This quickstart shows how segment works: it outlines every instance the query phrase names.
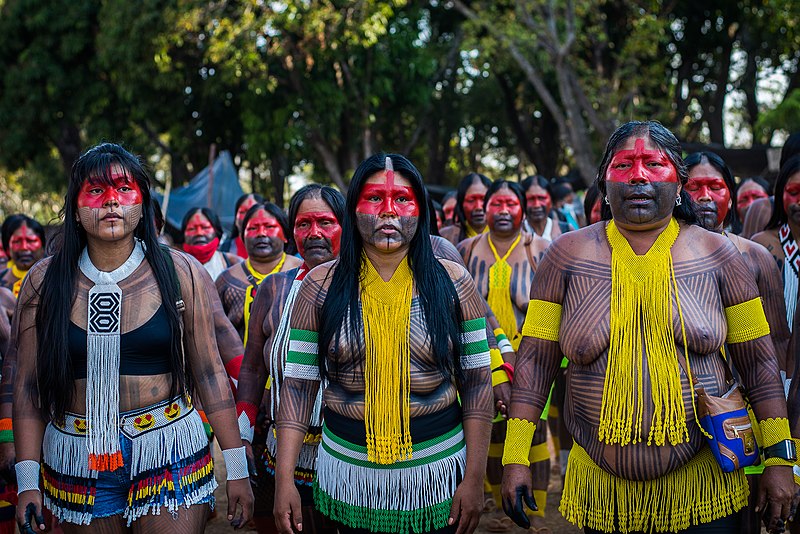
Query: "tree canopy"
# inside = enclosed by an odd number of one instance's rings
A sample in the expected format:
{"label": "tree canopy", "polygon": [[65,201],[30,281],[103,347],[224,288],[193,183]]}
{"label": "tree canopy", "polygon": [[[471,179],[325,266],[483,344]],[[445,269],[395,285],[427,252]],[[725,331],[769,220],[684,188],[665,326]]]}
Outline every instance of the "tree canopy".
{"label": "tree canopy", "polygon": [[[210,146],[229,150],[253,178],[252,188],[283,203],[286,177],[300,168],[315,180],[346,188],[352,170],[365,157],[380,150],[408,153],[430,184],[452,185],[468,171],[515,178],[536,172],[551,178],[571,172],[585,182],[592,181],[604,142],[617,124],[632,119],[658,118],[686,142],[768,144],[777,130],[795,131],[800,87],[800,4],[791,0],[660,0],[538,0],[322,1],[78,0],[65,4],[27,0],[0,1],[0,172],[9,188],[25,188],[27,196],[63,194],[70,166],[81,150],[101,140],[120,141],[159,169],[157,185],[180,185],[208,163]],[[4,195],[4,209],[14,209],[12,196]]]}

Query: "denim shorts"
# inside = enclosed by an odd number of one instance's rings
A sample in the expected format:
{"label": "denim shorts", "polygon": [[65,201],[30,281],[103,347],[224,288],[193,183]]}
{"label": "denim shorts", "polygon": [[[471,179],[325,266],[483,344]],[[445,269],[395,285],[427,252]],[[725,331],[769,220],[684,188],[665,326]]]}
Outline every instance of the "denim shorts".
{"label": "denim shorts", "polygon": [[121,428],[119,436],[123,465],[114,471],[89,472],[86,450],[86,422],[82,415],[68,414],[63,425],[48,424],[45,434],[42,469],[45,505],[61,521],[88,525],[92,519],[124,514],[129,525],[144,514],[160,514],[163,508],[175,515],[180,507],[209,503],[213,510],[215,482],[210,448],[200,416],[192,406],[179,399],[172,399],[141,409],[120,413]]}

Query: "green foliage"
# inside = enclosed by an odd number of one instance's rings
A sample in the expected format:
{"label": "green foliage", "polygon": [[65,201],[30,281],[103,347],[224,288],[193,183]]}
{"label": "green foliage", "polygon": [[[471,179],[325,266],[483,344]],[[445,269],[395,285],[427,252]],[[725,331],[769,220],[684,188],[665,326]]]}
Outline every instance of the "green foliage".
{"label": "green foliage", "polygon": [[800,89],[795,89],[775,108],[764,113],[760,116],[755,129],[758,138],[764,143],[768,143],[772,135],[775,130],[782,130],[787,133],[792,133],[798,131],[798,125],[800,125]]}

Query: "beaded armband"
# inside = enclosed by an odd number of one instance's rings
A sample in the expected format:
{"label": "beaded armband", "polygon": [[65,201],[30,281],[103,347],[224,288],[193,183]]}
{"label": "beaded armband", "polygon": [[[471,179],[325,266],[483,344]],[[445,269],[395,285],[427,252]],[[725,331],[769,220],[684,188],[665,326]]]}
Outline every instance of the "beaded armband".
{"label": "beaded armband", "polygon": [[[800,455],[798,455],[798,458],[795,463],[793,467],[793,471],[794,479],[796,485],[800,486]],[[795,441],[796,450],[800,451],[800,438],[793,438],[794,443]]]}
{"label": "beaded armband", "polygon": [[726,341],[729,344],[747,342],[768,335],[770,331],[760,298],[758,298],[725,308],[725,313],[727,322],[728,330]]}
{"label": "beaded armband", "polygon": [[290,334],[289,349],[286,357],[285,376],[291,378],[320,381],[320,374],[318,364],[318,332],[299,329],[291,329]]}
{"label": "beaded armband", "polygon": [[[763,449],[781,442],[792,439],[787,418],[769,418],[758,422],[761,430]],[[791,466],[795,465],[795,461],[782,459],[784,458],[773,457],[765,459],[764,466],[782,465]]]}
{"label": "beaded armband", "polygon": [[14,441],[12,423],[12,418],[2,418],[0,421],[0,443],[11,443]]}
{"label": "beaded armband", "polygon": [[[513,348],[506,335],[502,328],[497,328],[493,331],[497,344],[498,348],[501,353],[513,352]],[[493,368],[495,367],[493,364]]]}
{"label": "beaded armband", "polygon": [[522,330],[522,335],[550,341],[558,341],[561,320],[562,306],[556,303],[540,300],[531,300],[528,305],[525,321]]}
{"label": "beaded armband", "polygon": [[492,386],[494,387],[504,383],[509,382],[509,377],[503,367],[504,363],[505,363],[499,349],[490,349],[490,364],[492,371]]}
{"label": "beaded armband", "polygon": [[510,464],[518,464],[526,466],[530,466],[529,456],[532,442],[536,426],[533,422],[523,419],[515,418],[510,418],[507,422],[507,428],[502,461],[503,466]]}
{"label": "beaded armband", "polygon": [[466,320],[461,323],[461,363],[462,369],[466,370],[489,366],[491,362],[491,358],[486,331],[486,321],[483,317],[470,320]]}

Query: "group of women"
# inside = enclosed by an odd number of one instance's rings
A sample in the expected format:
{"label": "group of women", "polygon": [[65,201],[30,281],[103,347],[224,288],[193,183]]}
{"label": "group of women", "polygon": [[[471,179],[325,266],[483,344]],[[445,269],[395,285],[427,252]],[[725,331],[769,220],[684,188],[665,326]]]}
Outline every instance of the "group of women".
{"label": "group of women", "polygon": [[[712,152],[683,157],[677,139],[658,122],[630,122],[611,136],[583,214],[553,208],[550,181],[533,176],[520,183],[472,174],[463,179],[453,201],[437,214],[416,167],[400,154],[378,154],[356,168],[346,198],[332,188],[312,184],[295,193],[287,213],[256,195],[244,195],[235,207],[234,234],[225,241],[217,214],[205,208],[192,209],[182,220],[183,253],[160,244],[148,173],[140,160],[115,144],[96,145],[76,160],[70,176],[59,243],[44,260],[45,233],[32,219],[20,218],[3,225],[3,246],[10,256],[9,272],[0,273],[0,304],[17,301],[10,330],[0,338],[4,358],[0,406],[0,439],[12,425],[19,498],[16,519],[24,533],[44,529],[43,509],[51,511],[65,532],[202,532],[216,487],[209,429],[220,445],[227,469],[228,519],[239,529],[253,519],[259,532],[473,532],[487,506],[486,490],[510,519],[492,516],[485,527],[504,532],[515,524],[542,534],[550,471],[546,435],[548,413],[564,476],[560,512],[584,532],[758,532],[762,523],[771,533],[790,528],[799,498],[793,475],[800,424],[793,338],[800,268],[800,155],[782,162],[767,227],[750,241],[737,235],[746,205],[758,197],[758,180],[736,185],[729,167]],[[741,384],[750,414],[729,428],[729,439],[762,452],[760,466],[749,470],[727,468],[704,422],[711,399],[729,396]]]}

